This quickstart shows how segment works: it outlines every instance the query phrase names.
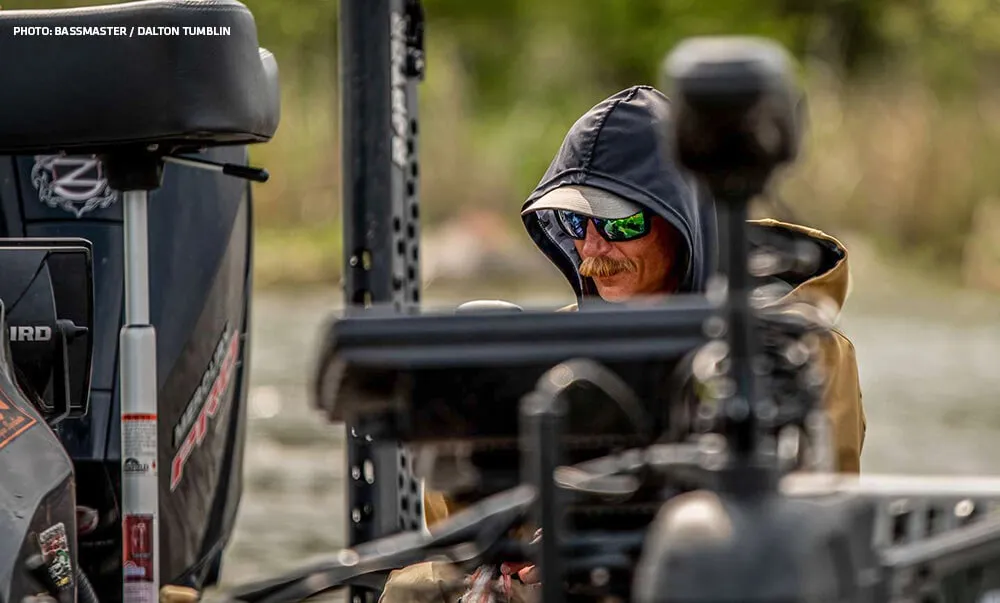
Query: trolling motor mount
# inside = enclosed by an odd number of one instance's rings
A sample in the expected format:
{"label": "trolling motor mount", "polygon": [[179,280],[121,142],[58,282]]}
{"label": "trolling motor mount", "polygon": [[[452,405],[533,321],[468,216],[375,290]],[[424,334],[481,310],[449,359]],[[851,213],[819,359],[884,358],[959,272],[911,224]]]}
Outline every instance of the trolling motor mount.
{"label": "trolling motor mount", "polygon": [[696,37],[683,41],[668,56],[664,63],[665,86],[674,102],[676,112],[674,132],[664,132],[671,140],[680,164],[706,182],[719,200],[745,203],[749,197],[760,192],[776,167],[794,160],[798,152],[801,136],[797,110],[800,96],[793,81],[791,58],[782,46],[770,40],[750,37]]}

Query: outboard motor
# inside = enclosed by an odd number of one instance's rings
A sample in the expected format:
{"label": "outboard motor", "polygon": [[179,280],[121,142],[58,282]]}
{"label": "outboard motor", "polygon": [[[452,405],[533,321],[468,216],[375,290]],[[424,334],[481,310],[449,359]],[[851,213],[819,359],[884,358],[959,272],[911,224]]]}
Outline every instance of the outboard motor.
{"label": "outboard motor", "polygon": [[[250,280],[251,184],[221,174],[167,164],[162,188],[149,193],[149,269],[151,322],[156,325],[159,423],[161,454],[161,567],[164,582],[204,586],[217,581],[222,551],[231,534],[242,489],[241,472],[246,415],[248,332]],[[102,602],[119,598],[121,537],[118,504],[121,464],[118,380],[119,331],[124,322],[123,212],[120,195],[109,187],[101,162],[95,156],[23,156],[0,158],[0,237],[81,237],[93,243],[94,273],[93,373],[89,385],[89,408],[79,408],[54,428],[75,466],[81,519],[79,538],[82,568],[92,579]],[[51,296],[28,295],[11,310],[10,341],[17,359],[43,345],[52,325],[38,319],[49,311]],[[213,149],[204,156],[219,162],[246,163],[246,147]],[[6,282],[32,276],[3,267]],[[0,299],[8,300],[7,290],[0,284]]]}
{"label": "outboard motor", "polygon": [[0,601],[19,601],[26,593],[46,593],[61,603],[73,603],[73,592],[92,593],[86,578],[78,573],[77,524],[73,465],[54,430],[71,416],[85,414],[89,395],[93,285],[91,248],[87,241],[67,239],[55,241],[18,239],[0,242],[0,326],[4,327],[0,335]]}
{"label": "outboard motor", "polygon": [[[160,571],[173,582],[199,584],[215,581],[222,549],[232,530],[240,494],[247,373],[242,369],[247,349],[250,273],[251,192],[248,182],[201,170],[167,165],[162,188],[151,192],[149,205],[150,319],[158,328],[157,361],[161,445],[172,452],[160,475],[167,474],[166,495],[161,501],[164,553]],[[94,352],[89,414],[64,420],[56,429],[76,467],[80,513],[91,519],[81,527],[80,544],[85,569],[101,592],[120,588],[120,577],[113,561],[121,547],[116,503],[121,461],[118,386],[119,331],[123,323],[124,279],[122,208],[118,194],[109,188],[100,160],[90,156],[23,156],[0,160],[0,182],[16,182],[19,186],[0,189],[4,236],[41,237],[83,237],[93,243],[95,258],[95,293]],[[245,148],[211,150],[207,156],[220,161],[245,162]],[[11,345],[28,346],[19,329],[27,325],[15,324],[12,330],[19,339]],[[47,303],[41,296],[30,299],[37,304]]]}
{"label": "outboard motor", "polygon": [[[247,167],[247,145],[269,141],[276,131],[281,107],[275,56],[259,47],[253,15],[238,1],[157,0],[76,9],[0,11],[0,55],[21,57],[23,69],[0,72],[0,209],[0,238],[84,239],[93,245],[93,323],[86,332],[93,342],[92,369],[84,386],[74,371],[70,380],[89,394],[87,404],[62,403],[69,408],[52,428],[75,471],[77,527],[65,522],[68,541],[78,541],[80,565],[102,603],[156,601],[160,585],[208,586],[218,581],[221,555],[233,529],[240,496],[246,413],[252,215],[250,181],[266,182],[267,172]],[[26,287],[23,298],[0,291],[14,321],[12,344],[28,350],[21,387],[43,407],[61,408],[59,396],[51,394],[42,352],[52,336],[70,341],[79,336],[78,321],[50,321],[52,297],[35,289],[30,271],[18,271],[14,285]],[[17,36],[14,29],[131,31],[154,23],[185,33],[172,36],[61,36],[56,46],[48,36]],[[0,595],[0,603],[32,594],[14,589]],[[18,455],[23,471],[38,471],[36,460]],[[8,544],[9,530],[0,522],[0,551]],[[0,586],[8,586],[4,557],[0,555]],[[87,81],[88,86],[65,86],[66,81]]]}

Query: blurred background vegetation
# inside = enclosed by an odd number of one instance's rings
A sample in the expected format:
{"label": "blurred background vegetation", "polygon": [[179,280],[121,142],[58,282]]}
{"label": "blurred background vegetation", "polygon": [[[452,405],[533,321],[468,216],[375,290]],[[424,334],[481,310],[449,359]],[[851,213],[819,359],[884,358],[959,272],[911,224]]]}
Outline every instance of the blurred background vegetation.
{"label": "blurred background vegetation", "polygon": [[[782,180],[775,194],[797,220],[838,235],[862,235],[882,249],[965,284],[994,288],[1000,280],[1000,236],[1000,168],[1000,6],[992,0],[455,0],[425,0],[428,78],[421,88],[421,188],[424,232],[429,241],[452,225],[475,222],[483,232],[503,226],[516,245],[531,248],[515,217],[522,201],[541,176],[567,129],[584,111],[615,91],[637,83],[657,84],[657,69],[663,57],[682,37],[701,34],[761,34],[779,39],[800,58],[811,113],[806,155]],[[340,173],[337,62],[337,2],[333,0],[244,0],[256,16],[261,44],[275,52],[282,70],[284,107],[281,126],[273,143],[252,149],[253,160],[271,170],[272,182],[256,188],[259,280],[264,284],[310,284],[340,277]],[[108,0],[5,0],[4,9],[106,4]],[[762,204],[757,213],[786,217],[774,205]]]}

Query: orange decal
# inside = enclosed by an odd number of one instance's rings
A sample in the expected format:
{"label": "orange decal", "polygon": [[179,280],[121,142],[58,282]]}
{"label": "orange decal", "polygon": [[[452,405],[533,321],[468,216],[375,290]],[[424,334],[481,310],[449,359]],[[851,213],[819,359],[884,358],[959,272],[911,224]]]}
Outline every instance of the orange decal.
{"label": "orange decal", "polygon": [[36,424],[36,420],[19,408],[8,401],[0,397],[0,451],[17,437]]}

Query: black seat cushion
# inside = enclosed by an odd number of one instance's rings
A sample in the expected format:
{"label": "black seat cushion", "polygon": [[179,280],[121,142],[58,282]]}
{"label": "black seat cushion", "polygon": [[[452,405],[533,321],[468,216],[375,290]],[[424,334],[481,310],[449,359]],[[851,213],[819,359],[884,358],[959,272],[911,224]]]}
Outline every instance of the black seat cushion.
{"label": "black seat cushion", "polygon": [[253,16],[244,5],[234,0],[149,0],[122,4],[60,10],[0,11],[0,54],[4,59],[0,71],[0,154],[50,153],[64,151],[105,152],[117,146],[142,143],[182,149],[266,141],[274,135],[280,114],[277,66],[272,54],[259,48]]}

